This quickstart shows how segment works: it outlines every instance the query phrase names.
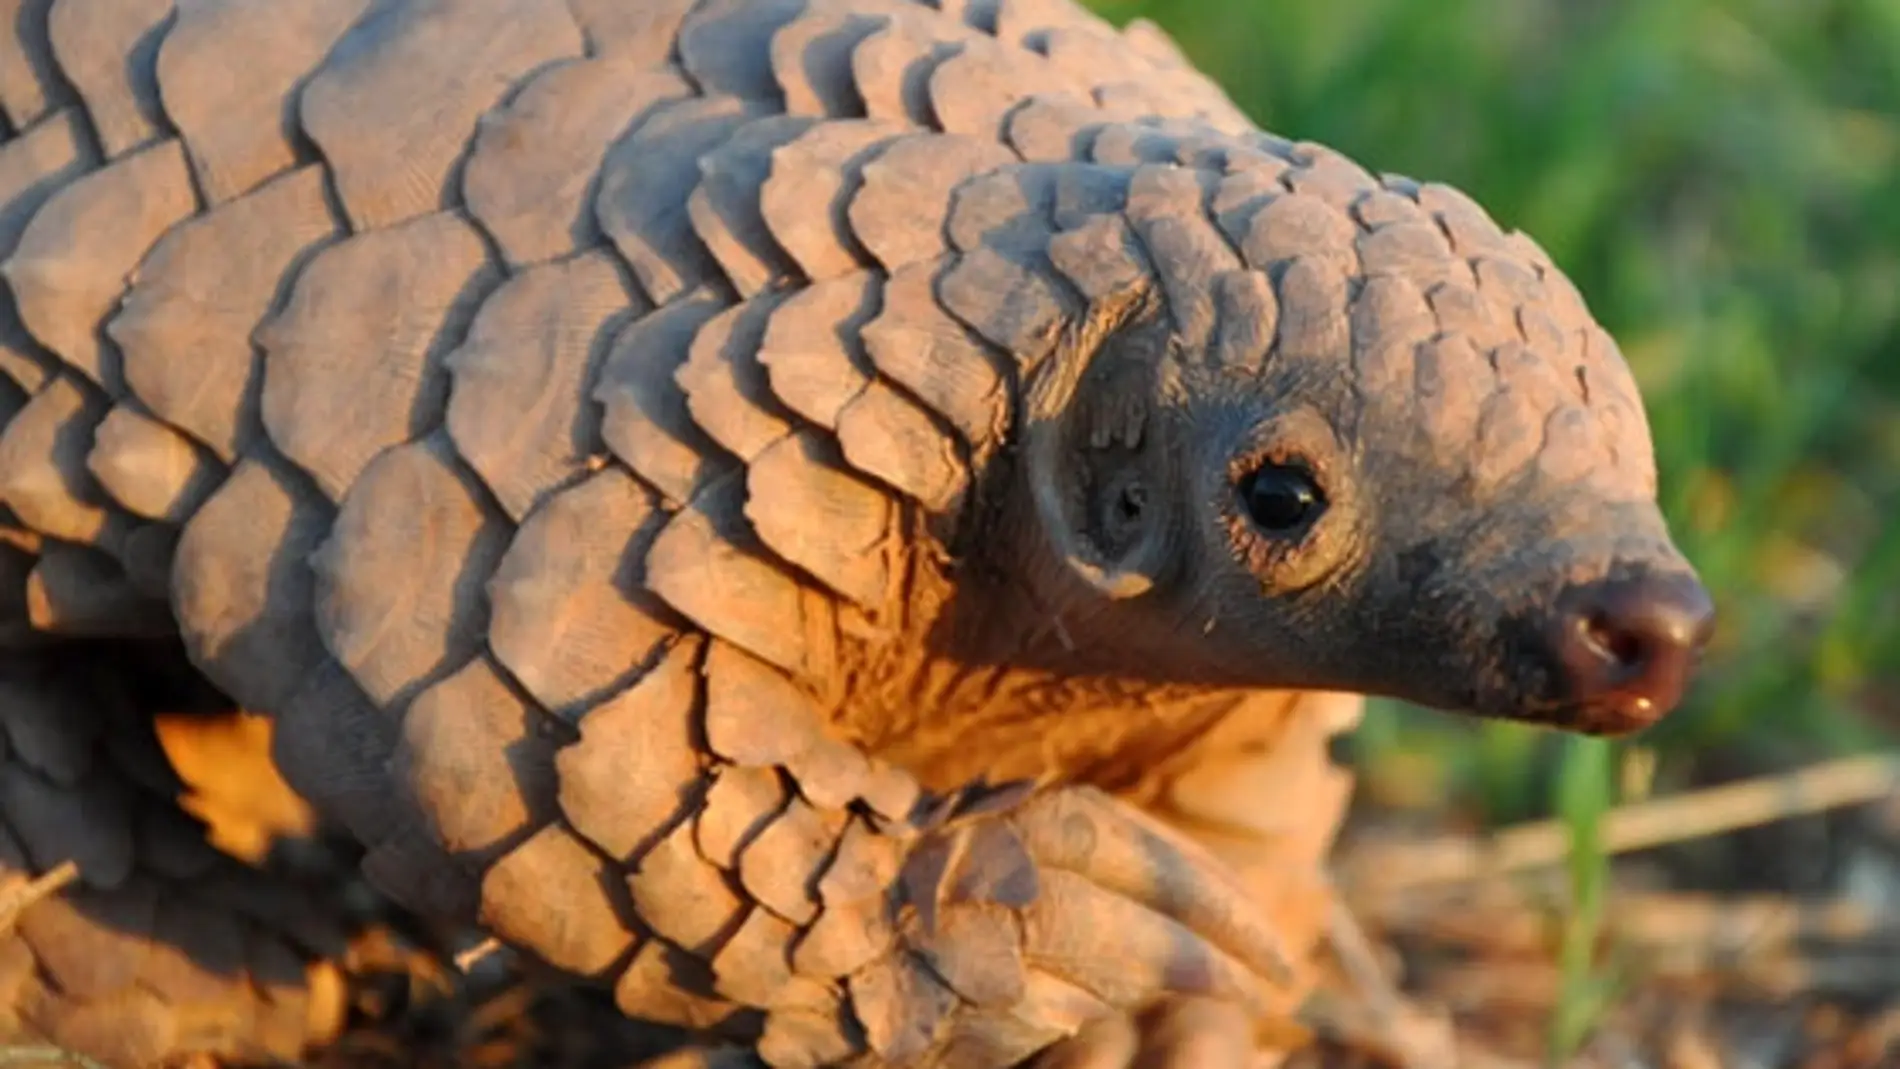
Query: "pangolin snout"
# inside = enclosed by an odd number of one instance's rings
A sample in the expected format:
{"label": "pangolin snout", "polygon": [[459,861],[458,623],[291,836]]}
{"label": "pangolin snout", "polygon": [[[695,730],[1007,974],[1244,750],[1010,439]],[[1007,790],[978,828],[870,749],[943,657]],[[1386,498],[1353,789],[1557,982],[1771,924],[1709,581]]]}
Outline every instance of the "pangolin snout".
{"label": "pangolin snout", "polygon": [[1715,609],[1709,593],[1691,573],[1667,572],[1606,579],[1570,587],[1557,601],[1552,637],[1564,703],[1576,711],[1575,729],[1592,734],[1617,735],[1648,727],[1675,708],[1689,686],[1699,655],[1714,629]]}

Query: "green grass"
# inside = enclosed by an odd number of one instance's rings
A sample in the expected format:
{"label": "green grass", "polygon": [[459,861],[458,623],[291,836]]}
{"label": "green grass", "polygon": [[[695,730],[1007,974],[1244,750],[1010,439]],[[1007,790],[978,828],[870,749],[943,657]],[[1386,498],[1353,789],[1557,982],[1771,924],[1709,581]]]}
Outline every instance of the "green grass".
{"label": "green grass", "polygon": [[[1658,790],[1682,782],[1712,747],[1783,763],[1890,742],[1871,710],[1884,698],[1888,726],[1900,723],[1900,62],[1900,0],[1092,0],[1114,22],[1142,14],[1156,21],[1263,126],[1287,136],[1324,141],[1377,170],[1451,182],[1472,193],[1504,224],[1528,230],[1576,281],[1599,318],[1618,338],[1644,391],[1660,465],[1664,506],[1679,540],[1714,591],[1723,619],[1697,688],[1682,711],[1639,741],[1654,750]],[[1596,817],[1614,801],[1618,746],[1380,705],[1361,732],[1369,784],[1426,766],[1444,802],[1496,822],[1557,813],[1572,831],[1571,907],[1561,942],[1568,993],[1550,1032],[1554,1058],[1576,1046],[1607,991],[1596,938],[1607,867],[1596,837]]]}
{"label": "green grass", "polygon": [[[1872,694],[1900,689],[1900,509],[1900,63],[1900,0],[1431,0],[1096,0],[1092,6],[1117,23],[1141,14],[1157,21],[1267,129],[1329,143],[1376,169],[1451,182],[1471,192],[1505,224],[1528,230],[1576,280],[1597,315],[1619,339],[1644,391],[1656,443],[1666,509],[1680,541],[1715,591],[1723,620],[1700,684],[1683,711],[1642,740],[1658,748],[1665,787],[1695,752],[1714,745],[1820,754],[1869,745],[1877,737],[1865,712]],[[1509,726],[1479,725],[1382,707],[1368,733],[1375,770],[1382,750],[1441,753],[1449,790],[1496,820],[1549,812],[1549,783],[1565,751],[1558,740]]]}

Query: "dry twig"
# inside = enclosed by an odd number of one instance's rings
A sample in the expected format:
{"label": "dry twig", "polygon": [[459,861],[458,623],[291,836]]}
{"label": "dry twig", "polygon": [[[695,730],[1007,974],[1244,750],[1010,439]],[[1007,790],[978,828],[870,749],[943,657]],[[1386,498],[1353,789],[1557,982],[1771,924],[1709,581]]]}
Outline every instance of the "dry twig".
{"label": "dry twig", "polygon": [[[1900,758],[1890,755],[1863,755],[1822,763],[1799,770],[1622,806],[1606,814],[1600,830],[1604,851],[1621,853],[1728,832],[1783,819],[1881,800],[1900,790]],[[1569,851],[1570,835],[1564,823],[1555,819],[1529,823],[1484,836],[1457,835],[1419,843],[1362,843],[1340,864],[1340,882],[1353,892],[1388,893],[1439,884],[1485,880],[1528,869],[1562,863]]]}

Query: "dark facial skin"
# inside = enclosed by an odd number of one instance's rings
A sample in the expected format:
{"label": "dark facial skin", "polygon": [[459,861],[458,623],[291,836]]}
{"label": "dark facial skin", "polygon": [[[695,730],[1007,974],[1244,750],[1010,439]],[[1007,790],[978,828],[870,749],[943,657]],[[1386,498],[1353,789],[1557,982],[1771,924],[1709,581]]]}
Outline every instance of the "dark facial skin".
{"label": "dark facial skin", "polygon": [[1559,482],[1528,471],[1479,499],[1458,472],[1398,459],[1375,439],[1339,442],[1324,430],[1334,425],[1305,408],[1265,423],[1227,453],[1226,479],[1204,489],[1221,522],[1205,536],[1209,555],[1223,549],[1244,568],[1209,567],[1214,602],[1245,644],[1264,642],[1291,653],[1278,669],[1304,685],[1388,695],[1444,709],[1533,722],[1594,734],[1619,734],[1646,726],[1679,703],[1713,616],[1709,598],[1672,544],[1653,500],[1617,495],[1589,482]]}
{"label": "dark facial skin", "polygon": [[1208,635],[1230,665],[1249,648],[1276,650],[1266,674],[1306,685],[1381,694],[1487,717],[1527,720],[1591,734],[1622,734],[1648,725],[1678,705],[1714,619],[1710,597],[1671,540],[1655,500],[1650,445],[1632,384],[1606,335],[1591,324],[1577,328],[1575,351],[1537,352],[1519,340],[1485,355],[1455,333],[1425,343],[1412,355],[1412,388],[1367,388],[1363,368],[1317,359],[1285,365],[1263,381],[1193,375],[1176,425],[1193,446],[1198,512],[1202,602],[1222,624]]}
{"label": "dark facial skin", "polygon": [[1098,610],[1074,610],[1116,668],[1243,687],[1338,689],[1599,735],[1644,728],[1679,705],[1715,615],[1709,596],[1673,543],[1657,505],[1652,447],[1637,390],[1617,349],[1558,271],[1528,241],[1511,242],[1422,270],[1355,275],[1344,257],[1306,255],[1296,239],[1255,284],[1216,291],[1216,310],[1229,321],[1261,316],[1260,302],[1277,299],[1278,333],[1269,349],[1241,353],[1183,346],[1159,301],[1131,315],[1088,354],[1069,401],[1042,425],[1027,462],[1058,557],[1110,601]]}

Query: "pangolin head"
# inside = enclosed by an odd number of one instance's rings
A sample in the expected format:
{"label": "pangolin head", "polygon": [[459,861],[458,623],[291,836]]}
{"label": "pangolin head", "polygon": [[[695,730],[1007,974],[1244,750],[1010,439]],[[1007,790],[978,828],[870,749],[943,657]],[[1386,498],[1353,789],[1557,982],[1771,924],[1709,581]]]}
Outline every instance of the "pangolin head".
{"label": "pangolin head", "polygon": [[1029,470],[1060,557],[1116,606],[1100,617],[1128,641],[1118,656],[1237,685],[1345,690],[1593,734],[1621,734],[1650,724],[1680,703],[1713,622],[1712,600],[1673,541],[1659,508],[1652,443],[1639,392],[1617,347],[1567,279],[1529,237],[1501,230],[1479,206],[1450,188],[1392,178],[1339,180],[1336,166],[1327,182],[1303,189],[1296,168],[1259,199],[1238,237],[1244,267],[1201,278],[1202,328],[1179,311],[1190,270],[1148,242],[1155,283],[1128,300],[1097,303],[1094,327],[1072,339],[1065,397],[1033,431]]}

